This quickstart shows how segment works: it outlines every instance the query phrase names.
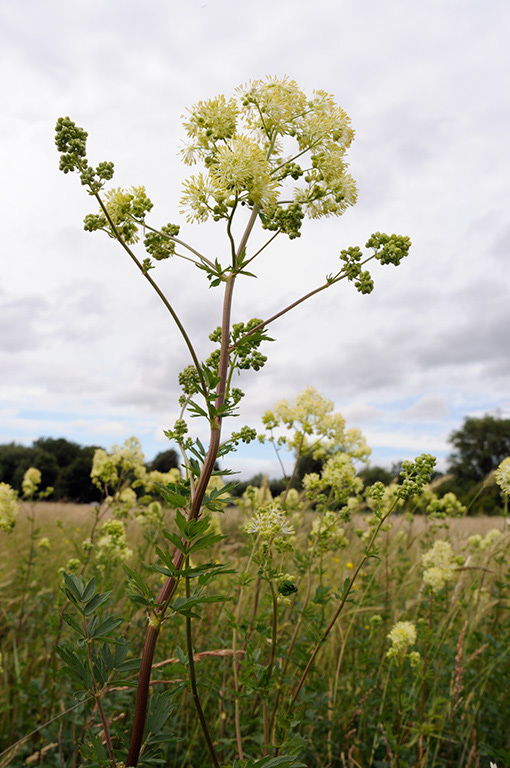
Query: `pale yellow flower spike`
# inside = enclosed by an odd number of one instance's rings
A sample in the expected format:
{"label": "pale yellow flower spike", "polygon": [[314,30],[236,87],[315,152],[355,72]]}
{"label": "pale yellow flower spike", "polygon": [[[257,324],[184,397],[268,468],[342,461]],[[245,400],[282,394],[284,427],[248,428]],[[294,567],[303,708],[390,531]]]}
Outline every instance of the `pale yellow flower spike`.
{"label": "pale yellow flower spike", "polygon": [[5,483],[0,483],[0,531],[4,531],[10,533],[14,528],[19,511],[17,500],[17,494],[11,486]]}

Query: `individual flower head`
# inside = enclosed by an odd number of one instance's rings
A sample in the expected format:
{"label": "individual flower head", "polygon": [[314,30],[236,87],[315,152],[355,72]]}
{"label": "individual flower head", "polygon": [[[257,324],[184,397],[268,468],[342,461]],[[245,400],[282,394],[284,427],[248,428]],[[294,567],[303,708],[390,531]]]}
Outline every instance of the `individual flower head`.
{"label": "individual flower head", "polygon": [[387,652],[387,657],[401,659],[407,655],[409,648],[413,646],[416,642],[417,636],[415,624],[409,621],[398,621],[390,631],[387,636],[391,643],[391,647]]}
{"label": "individual flower head", "polygon": [[234,136],[236,132],[238,109],[235,99],[227,100],[223,94],[206,101],[199,101],[195,106],[188,110],[189,116],[183,121],[183,125],[191,141],[182,152],[184,163],[193,164],[200,158],[206,157],[214,148],[218,142],[224,142]]}
{"label": "individual flower head", "polygon": [[507,457],[502,461],[498,467],[495,472],[495,479],[501,490],[505,495],[510,496],[510,457]]}
{"label": "individual flower head", "polygon": [[220,147],[210,165],[210,175],[214,186],[217,191],[215,195],[219,203],[224,197],[233,195],[238,198],[245,190],[248,195],[248,201],[263,210],[270,210],[276,203],[276,192],[277,180],[271,176],[271,167],[259,145],[247,136],[240,134],[230,142],[229,146]]}
{"label": "individual flower head", "polygon": [[0,531],[11,532],[14,528],[19,511],[17,500],[17,495],[10,485],[2,482],[0,485]]}
{"label": "individual flower head", "polygon": [[41,537],[37,543],[37,547],[42,551],[49,552],[51,548],[51,544],[49,538],[47,537]]}
{"label": "individual flower head", "polygon": [[34,467],[30,467],[25,473],[22,482],[22,489],[23,495],[27,498],[32,498],[36,492],[41,482],[41,471]]}
{"label": "individual flower head", "polygon": [[433,593],[437,593],[441,591],[447,583],[453,580],[456,574],[456,562],[454,558],[453,551],[450,543],[442,540],[437,540],[433,545],[422,557],[422,563],[424,567],[423,582],[430,588]]}
{"label": "individual flower head", "polygon": [[284,512],[276,506],[270,506],[261,509],[251,518],[245,526],[246,532],[259,535],[265,540],[269,540],[276,536],[287,535],[291,535],[295,533],[292,525],[288,520]]}
{"label": "individual flower head", "polygon": [[133,218],[139,219],[143,219],[146,213],[152,209],[153,205],[149,198],[147,197],[145,187],[139,186],[126,190],[119,188],[112,189],[105,194],[107,211],[114,225],[128,243],[136,243],[139,239],[137,233],[138,227]]}
{"label": "individual flower head", "polygon": [[303,117],[308,108],[306,95],[298,86],[296,82],[286,77],[254,81],[247,86],[238,88],[248,115],[247,121],[249,126],[256,129],[265,136],[282,135],[290,131],[295,131],[298,123]]}

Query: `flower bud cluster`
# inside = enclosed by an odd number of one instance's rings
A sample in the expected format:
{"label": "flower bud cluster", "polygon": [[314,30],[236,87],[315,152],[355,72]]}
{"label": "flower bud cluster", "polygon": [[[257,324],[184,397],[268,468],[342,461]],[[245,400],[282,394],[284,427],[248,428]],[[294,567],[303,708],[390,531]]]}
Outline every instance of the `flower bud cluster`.
{"label": "flower bud cluster", "polygon": [[175,242],[173,238],[179,234],[180,229],[178,225],[174,225],[169,223],[169,224],[162,226],[158,232],[149,232],[144,239],[144,245],[147,252],[157,260],[163,260],[175,254]]}
{"label": "flower bud cluster", "polygon": [[232,433],[231,438],[233,445],[237,445],[241,442],[248,444],[253,441],[257,439],[257,432],[255,428],[251,428],[245,425],[238,431]]}
{"label": "flower bud cluster", "polygon": [[402,461],[402,470],[400,474],[403,479],[402,483],[397,489],[397,494],[401,499],[406,500],[415,495],[418,495],[430,481],[436,461],[435,457],[428,454],[422,454],[416,458],[414,462],[406,461]]}
{"label": "flower bud cluster", "polygon": [[399,486],[393,483],[385,487],[381,482],[377,482],[365,489],[365,498],[370,509],[377,513],[378,518],[385,516],[391,511],[395,510],[403,505],[403,501],[399,493]]}
{"label": "flower bud cluster", "polygon": [[376,232],[369,239],[366,244],[366,248],[374,248],[376,258],[383,264],[391,264],[398,266],[402,260],[408,255],[411,246],[411,242],[409,236],[402,236],[394,234],[388,235],[384,233]]}
{"label": "flower bud cluster", "polygon": [[365,294],[371,293],[374,287],[374,283],[368,270],[363,270],[360,263],[363,255],[361,249],[356,246],[341,251],[340,258],[345,265],[342,271],[347,277],[349,281],[353,281],[356,288],[360,293]]}
{"label": "flower bud cluster", "polygon": [[178,375],[178,382],[182,389],[185,395],[190,396],[198,392],[199,386],[199,378],[198,373],[194,365],[189,365]]}
{"label": "flower bud cluster", "polygon": [[65,174],[76,170],[80,171],[80,178],[82,185],[89,187],[92,194],[99,192],[105,182],[113,177],[114,171],[114,165],[110,162],[100,162],[96,169],[89,166],[86,156],[86,143],[88,135],[86,131],[75,124],[69,117],[57,119],[55,135],[55,142],[58,150],[61,154],[59,167]]}
{"label": "flower bud cluster", "polygon": [[[253,330],[264,322],[259,318],[251,318],[247,323],[239,322],[232,325],[231,343],[235,345],[236,359],[235,364],[238,369],[243,370],[253,369],[257,371],[261,369],[267,360],[267,356],[260,353],[258,349],[263,341],[273,341],[261,327],[258,331]],[[218,338],[218,329],[210,335],[210,339],[216,341],[220,342],[221,334]]]}
{"label": "flower bud cluster", "polygon": [[458,517],[462,516],[466,513],[467,509],[459,500],[453,492],[449,492],[440,498],[435,495],[437,494],[431,494],[430,500],[425,509],[425,513],[433,518],[442,519],[449,517]]}

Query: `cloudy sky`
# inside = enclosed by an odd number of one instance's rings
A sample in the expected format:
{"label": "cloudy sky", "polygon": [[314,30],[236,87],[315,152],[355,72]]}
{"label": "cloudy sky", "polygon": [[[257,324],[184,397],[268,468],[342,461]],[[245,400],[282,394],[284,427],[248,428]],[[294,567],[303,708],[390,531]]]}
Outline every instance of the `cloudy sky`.
{"label": "cloudy sky", "polygon": [[[185,135],[180,121],[188,106],[256,78],[289,75],[309,94],[315,87],[329,91],[349,115],[357,136],[349,153],[350,170],[359,186],[359,203],[340,218],[306,222],[299,241],[278,241],[259,265],[259,279],[239,286],[233,318],[266,317],[317,284],[336,267],[340,249],[362,244],[377,230],[410,235],[413,251],[400,267],[374,268],[375,292],[364,297],[342,282],[274,324],[267,367],[241,382],[247,394],[240,421],[260,428],[260,415],[282,397],[291,400],[308,384],[335,402],[350,426],[361,428],[373,449],[372,463],[383,465],[427,451],[443,459],[449,452],[447,437],[469,415],[510,415],[510,272],[510,155],[507,142],[510,120],[510,5],[507,0],[313,0],[188,0],[178,3],[166,0],[1,0],[0,5],[0,55],[2,74],[0,137],[2,237],[0,283],[0,442],[30,443],[41,435],[108,447],[136,434],[149,459],[168,446],[161,431],[177,418],[177,374],[187,363],[186,350],[158,300],[119,247],[102,234],[83,232],[82,217],[95,209],[76,176],[60,174],[54,136],[56,118],[67,115],[89,131],[89,159],[115,161],[115,185],[144,184],[154,203],[153,223],[182,223],[181,235],[214,258],[227,246],[222,225],[188,225],[179,213],[180,186],[188,171],[177,156]],[[208,289],[193,266],[170,259],[153,273],[177,308],[201,356],[209,353],[208,332],[219,323],[219,296]],[[279,472],[268,447],[246,447],[233,464],[247,476],[259,471]]]}

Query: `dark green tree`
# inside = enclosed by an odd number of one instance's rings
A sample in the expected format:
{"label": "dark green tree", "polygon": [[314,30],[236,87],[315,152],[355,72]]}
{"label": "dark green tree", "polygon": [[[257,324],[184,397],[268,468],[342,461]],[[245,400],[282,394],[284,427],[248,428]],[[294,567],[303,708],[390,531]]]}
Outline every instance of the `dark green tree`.
{"label": "dark green tree", "polygon": [[460,481],[480,482],[492,471],[498,466],[503,459],[510,455],[510,419],[503,419],[487,415],[480,418],[472,417],[466,417],[461,428],[450,435],[449,442],[454,446],[454,451],[449,457],[449,471]]}
{"label": "dark green tree", "polygon": [[59,438],[39,437],[33,444],[33,448],[47,452],[54,456],[59,467],[65,467],[71,464],[78,456],[82,449],[80,445],[74,442],[69,441],[63,437]]}
{"label": "dark green tree", "polygon": [[21,476],[19,487],[14,482],[15,475],[19,466],[24,466],[25,470],[31,465],[34,453],[33,448],[18,444],[12,443],[0,445],[0,482],[6,483],[20,491],[21,485]]}
{"label": "dark green tree", "polygon": [[152,471],[168,472],[171,468],[179,468],[179,458],[177,452],[173,449],[168,449],[168,450],[158,453],[151,463],[149,465],[149,469]]}
{"label": "dark green tree", "polygon": [[376,482],[381,482],[385,485],[389,485],[394,480],[398,477],[398,473],[395,472],[376,465],[376,466],[363,467],[357,474],[364,482],[365,486],[373,485]]}
{"label": "dark green tree", "polygon": [[[21,493],[23,476],[29,467],[34,467],[40,470],[41,474],[41,490],[51,486],[54,488],[59,474],[59,467],[55,456],[50,452],[37,448],[32,447],[29,453],[18,464],[12,476],[12,486]],[[49,498],[55,498],[52,494]]]}
{"label": "dark green tree", "polygon": [[88,503],[100,501],[102,495],[100,490],[93,484],[90,476],[93,458],[96,448],[95,446],[87,446],[80,449],[79,453],[74,460],[60,471],[55,490],[55,494],[59,499],[63,499],[77,503]]}

